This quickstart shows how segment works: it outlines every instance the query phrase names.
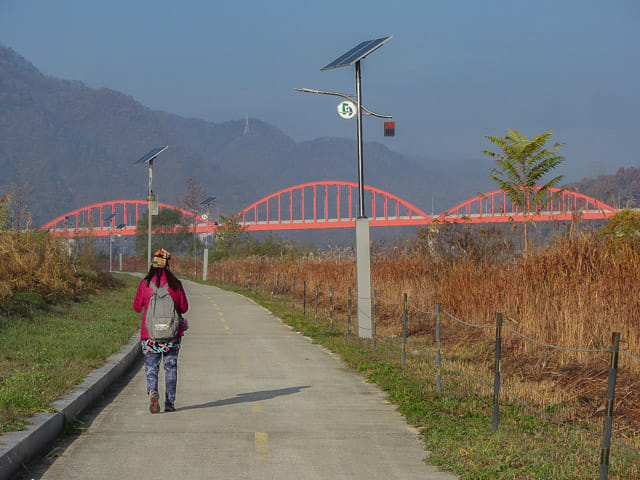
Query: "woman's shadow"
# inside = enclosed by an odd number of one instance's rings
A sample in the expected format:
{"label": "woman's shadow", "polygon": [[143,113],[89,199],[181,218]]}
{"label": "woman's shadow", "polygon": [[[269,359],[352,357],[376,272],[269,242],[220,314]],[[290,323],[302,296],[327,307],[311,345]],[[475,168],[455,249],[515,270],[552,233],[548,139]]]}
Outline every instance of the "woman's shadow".
{"label": "woman's shadow", "polygon": [[181,407],[177,408],[177,411],[215,407],[241,403],[254,402],[271,399],[276,397],[298,393],[303,389],[307,388],[311,388],[311,386],[299,386],[273,390],[268,390],[238,394],[234,397],[201,404]]}

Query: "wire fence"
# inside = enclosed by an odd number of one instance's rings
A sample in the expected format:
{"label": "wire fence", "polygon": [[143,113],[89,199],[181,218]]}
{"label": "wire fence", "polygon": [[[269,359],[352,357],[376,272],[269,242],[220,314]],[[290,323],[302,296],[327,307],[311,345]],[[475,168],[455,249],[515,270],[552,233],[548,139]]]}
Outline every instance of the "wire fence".
{"label": "wire fence", "polygon": [[[623,438],[613,434],[614,407],[620,353],[633,362],[640,363],[640,358],[620,347],[621,337],[619,332],[613,332],[611,345],[606,348],[573,348],[556,345],[533,338],[504,323],[502,313],[496,313],[496,323],[483,325],[463,320],[442,308],[437,302],[433,311],[427,311],[410,302],[405,292],[401,301],[394,301],[380,297],[375,290],[372,298],[366,298],[372,302],[372,316],[357,327],[361,336],[371,339],[372,350],[376,351],[379,340],[376,332],[379,307],[402,309],[397,322],[402,325],[401,341],[401,364],[405,365],[407,361],[407,349],[409,317],[416,323],[433,323],[435,335],[433,347],[435,387],[438,394],[442,393],[442,376],[454,373],[477,385],[493,388],[492,429],[498,432],[500,420],[500,401],[502,396],[506,395],[528,412],[557,425],[601,438],[601,448],[599,462],[599,480],[606,480],[608,476],[610,452],[612,441],[634,459],[640,462],[640,452],[626,443]],[[603,431],[597,431],[577,426],[554,418],[517,395],[512,389],[506,387],[501,375],[504,359],[502,354],[503,330],[523,341],[549,350],[586,354],[605,354],[609,356],[607,393],[604,402],[606,406]],[[266,298],[287,304],[291,309],[302,307],[305,317],[310,316],[317,323],[321,318],[328,321],[330,331],[335,333],[339,315],[345,319],[347,337],[351,338],[353,326],[352,317],[353,302],[361,298],[354,295],[350,286],[346,292],[335,292],[332,286],[322,290],[319,285],[310,286],[306,283],[274,273],[270,275],[222,268],[215,272],[215,280],[224,284],[231,284],[259,292]],[[442,327],[443,317],[453,325],[480,330],[495,330],[493,381],[480,378],[459,366],[460,362],[448,358],[449,352],[443,346]]]}

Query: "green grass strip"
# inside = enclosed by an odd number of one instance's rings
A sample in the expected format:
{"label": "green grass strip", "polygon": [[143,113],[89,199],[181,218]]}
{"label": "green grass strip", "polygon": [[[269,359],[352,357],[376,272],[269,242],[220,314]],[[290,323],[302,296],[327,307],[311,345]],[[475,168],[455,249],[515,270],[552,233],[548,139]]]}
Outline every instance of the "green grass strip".
{"label": "green grass strip", "polygon": [[126,275],[121,275],[124,286],[105,290],[93,295],[86,302],[55,306],[48,311],[36,311],[30,319],[0,317],[0,423],[2,432],[23,430],[25,419],[37,413],[49,411],[51,402],[71,390],[73,386],[81,383],[88,373],[104,364],[108,357],[117,352],[128,342],[139,327],[139,316],[132,309],[132,304],[139,279]]}

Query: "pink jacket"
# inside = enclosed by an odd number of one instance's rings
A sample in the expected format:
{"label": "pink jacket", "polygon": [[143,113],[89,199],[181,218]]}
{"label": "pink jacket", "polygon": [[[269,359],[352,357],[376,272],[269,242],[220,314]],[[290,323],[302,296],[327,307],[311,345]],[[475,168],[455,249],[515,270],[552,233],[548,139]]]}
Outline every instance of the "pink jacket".
{"label": "pink jacket", "polygon": [[[146,328],[146,312],[153,290],[153,288],[147,285],[146,281],[142,280],[139,285],[136,296],[133,303],[133,309],[139,313],[145,310],[145,314],[142,315],[141,322],[140,336],[141,340],[150,338]],[[188,301],[184,290],[180,284],[180,288],[176,291],[170,288],[169,289],[170,294],[174,301],[176,309],[179,313],[183,314],[187,312],[188,308]],[[167,283],[167,278],[163,271],[160,281],[159,288]],[[182,322],[179,327],[178,338],[184,335]],[[151,281],[155,283],[155,277]]]}

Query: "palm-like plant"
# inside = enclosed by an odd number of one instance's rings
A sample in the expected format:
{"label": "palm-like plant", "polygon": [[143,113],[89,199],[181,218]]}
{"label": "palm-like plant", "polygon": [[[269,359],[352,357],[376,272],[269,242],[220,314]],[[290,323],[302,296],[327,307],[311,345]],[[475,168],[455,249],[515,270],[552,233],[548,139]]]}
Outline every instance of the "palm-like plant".
{"label": "palm-like plant", "polygon": [[504,190],[513,203],[523,214],[525,218],[524,227],[524,250],[525,256],[528,248],[527,219],[531,212],[542,210],[553,197],[547,194],[550,189],[557,186],[562,179],[562,175],[556,176],[542,185],[538,185],[541,179],[564,161],[564,157],[557,155],[556,151],[563,143],[556,142],[550,150],[544,146],[552,135],[551,130],[530,140],[518,131],[508,129],[505,137],[486,136],[486,138],[499,147],[502,152],[493,152],[486,150],[481,151],[496,159],[497,167],[491,170],[489,177],[497,183],[500,189]]}

